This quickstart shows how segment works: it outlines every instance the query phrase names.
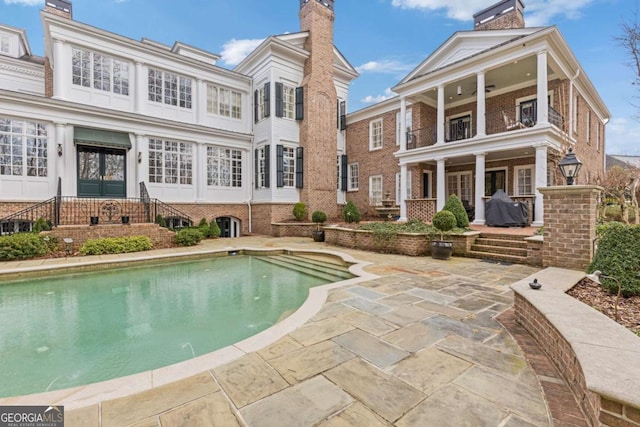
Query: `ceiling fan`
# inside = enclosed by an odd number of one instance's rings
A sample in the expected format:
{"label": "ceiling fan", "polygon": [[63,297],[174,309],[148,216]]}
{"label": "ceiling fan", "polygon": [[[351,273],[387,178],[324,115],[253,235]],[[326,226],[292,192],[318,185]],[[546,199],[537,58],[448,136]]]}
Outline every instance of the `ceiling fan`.
{"label": "ceiling fan", "polygon": [[[496,85],[495,84],[485,85],[485,93],[489,93],[490,92],[494,89],[495,89]],[[475,95],[477,91],[478,90],[474,90],[472,93],[472,95]]]}

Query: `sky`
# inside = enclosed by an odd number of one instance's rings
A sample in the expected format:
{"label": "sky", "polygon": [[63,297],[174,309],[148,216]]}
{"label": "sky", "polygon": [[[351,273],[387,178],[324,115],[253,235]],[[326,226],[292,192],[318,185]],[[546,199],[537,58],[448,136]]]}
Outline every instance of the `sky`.
{"label": "sky", "polygon": [[[498,0],[336,0],[334,40],[336,46],[361,75],[350,87],[349,112],[354,111],[393,96],[390,89],[456,31],[473,29],[473,14],[493,4]],[[253,48],[267,36],[299,31],[299,0],[180,0],[73,0],[73,19],[87,24],[137,40],[143,37],[170,45],[178,41],[222,55],[218,65],[231,69]],[[607,126],[606,149],[607,154],[640,155],[640,88],[632,85],[634,73],[630,65],[631,58],[614,38],[621,35],[623,21],[633,22],[640,0],[524,0],[526,26],[557,25],[580,63],[610,110],[612,117]],[[39,12],[44,7],[44,0],[0,0],[0,23],[26,30],[33,55],[43,55],[43,35]]]}

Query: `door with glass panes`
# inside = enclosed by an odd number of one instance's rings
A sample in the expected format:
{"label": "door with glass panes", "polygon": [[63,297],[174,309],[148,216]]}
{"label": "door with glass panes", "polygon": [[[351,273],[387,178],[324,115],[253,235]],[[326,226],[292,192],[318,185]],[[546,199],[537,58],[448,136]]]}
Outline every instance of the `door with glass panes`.
{"label": "door with glass panes", "polygon": [[91,197],[122,198],[126,197],[126,151],[122,150],[98,147],[78,146],[78,197]]}

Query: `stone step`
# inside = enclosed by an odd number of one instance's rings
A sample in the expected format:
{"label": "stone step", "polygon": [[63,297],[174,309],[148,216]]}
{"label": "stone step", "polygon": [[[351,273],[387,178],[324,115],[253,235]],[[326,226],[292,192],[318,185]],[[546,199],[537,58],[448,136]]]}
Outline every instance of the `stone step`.
{"label": "stone step", "polygon": [[496,239],[488,238],[481,237],[476,239],[474,243],[478,245],[491,246],[501,247],[518,248],[526,249],[527,245],[526,241],[522,240],[523,239],[517,240]]}
{"label": "stone step", "polygon": [[[262,260],[273,264],[291,269],[309,275],[320,278],[329,282],[335,282],[344,280],[348,277],[344,277],[344,272],[340,272],[335,269],[336,265],[332,263],[330,268],[326,268],[308,263],[300,262],[292,262],[292,260],[279,255],[275,255],[273,256],[269,256],[261,257]],[[354,276],[349,274],[349,278]]]}
{"label": "stone step", "polygon": [[525,248],[520,248],[505,246],[486,245],[478,244],[471,244],[471,251],[486,253],[502,254],[518,256],[526,258],[527,256],[527,250],[525,245]]}
{"label": "stone step", "polygon": [[494,233],[490,233],[482,232],[479,237],[480,238],[485,238],[499,240],[519,241],[524,239],[524,236],[520,235],[506,234]]}
{"label": "stone step", "polygon": [[321,271],[330,272],[333,274],[340,276],[344,279],[352,278],[353,276],[349,271],[349,265],[342,264],[321,259],[320,258],[302,254],[298,255],[292,255],[284,254],[276,256],[281,259],[286,259],[295,264],[308,267],[313,266],[317,268]]}
{"label": "stone step", "polygon": [[489,252],[484,252],[471,250],[467,254],[468,257],[476,258],[495,261],[507,262],[517,264],[527,264],[527,257],[518,256],[516,255],[500,254]]}

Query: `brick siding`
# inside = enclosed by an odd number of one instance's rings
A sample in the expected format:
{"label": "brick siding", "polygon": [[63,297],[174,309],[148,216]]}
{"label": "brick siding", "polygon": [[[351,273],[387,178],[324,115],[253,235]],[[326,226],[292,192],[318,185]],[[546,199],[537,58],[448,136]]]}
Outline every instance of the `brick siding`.
{"label": "brick siding", "polygon": [[475,27],[475,30],[495,30],[512,29],[525,28],[525,23],[524,18],[521,12],[516,9],[503,15],[480,24]]}

